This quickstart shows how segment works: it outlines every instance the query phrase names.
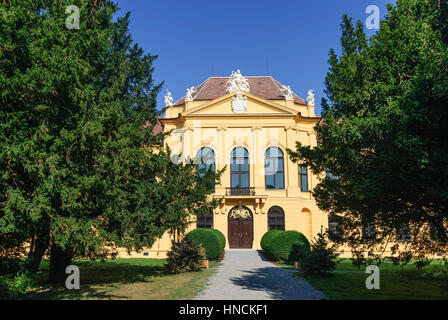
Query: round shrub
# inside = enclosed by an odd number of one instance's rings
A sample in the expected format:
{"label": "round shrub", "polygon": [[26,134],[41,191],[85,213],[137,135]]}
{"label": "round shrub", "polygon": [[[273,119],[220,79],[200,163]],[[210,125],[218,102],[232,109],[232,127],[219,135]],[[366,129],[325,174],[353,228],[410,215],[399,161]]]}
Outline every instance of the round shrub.
{"label": "round shrub", "polygon": [[300,254],[300,255],[304,252],[309,250],[310,246],[309,242],[304,235],[299,232],[295,231],[285,231],[276,235],[272,240],[268,248],[269,254],[273,259],[278,260],[291,261],[297,258],[295,255]]}
{"label": "round shrub", "polygon": [[205,250],[207,259],[214,260],[218,259],[222,251],[221,246],[222,241],[218,234],[212,229],[204,228],[200,228],[193,230],[185,236],[192,241],[197,244],[201,244]]}
{"label": "round shrub", "polygon": [[221,251],[223,251],[226,245],[226,239],[223,233],[220,231],[216,229],[210,229],[212,230],[217,234],[220,239],[221,247]]}
{"label": "round shrub", "polygon": [[270,245],[275,236],[284,231],[276,229],[272,229],[274,230],[270,230],[264,234],[260,242],[261,247],[268,255],[268,248]]}

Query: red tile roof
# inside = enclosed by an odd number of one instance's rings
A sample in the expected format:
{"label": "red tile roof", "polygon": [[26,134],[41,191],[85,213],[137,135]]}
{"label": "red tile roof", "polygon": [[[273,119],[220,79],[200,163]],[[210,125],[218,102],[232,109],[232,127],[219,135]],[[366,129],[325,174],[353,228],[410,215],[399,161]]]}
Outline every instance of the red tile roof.
{"label": "red tile roof", "polygon": [[[152,130],[152,135],[155,135],[163,132],[164,128],[163,124],[158,120],[157,121],[157,122],[154,126]],[[143,129],[147,129],[147,128],[151,127],[151,123],[148,121],[146,121],[145,126],[144,124]]]}
{"label": "red tile roof", "polygon": [[[259,97],[270,100],[283,100],[284,96],[280,90],[284,86],[282,84],[270,76],[249,76],[247,77],[250,88],[250,93]],[[230,77],[209,77],[208,79],[195,88],[195,92],[194,101],[208,100],[212,100],[227,94],[226,90],[227,88],[227,83]],[[294,102],[301,105],[307,105],[304,99],[293,93]],[[173,104],[176,106],[185,103],[185,96]]]}

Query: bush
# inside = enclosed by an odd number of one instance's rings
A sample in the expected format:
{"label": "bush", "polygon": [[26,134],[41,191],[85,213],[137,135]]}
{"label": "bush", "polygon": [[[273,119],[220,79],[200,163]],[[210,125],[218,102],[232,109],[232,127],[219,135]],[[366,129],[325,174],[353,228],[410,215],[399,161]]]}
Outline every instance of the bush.
{"label": "bush", "polygon": [[334,247],[328,245],[326,238],[327,233],[322,233],[322,232],[317,235],[317,237],[311,244],[311,250],[305,253],[302,257],[300,261],[300,270],[308,274],[313,274],[322,275],[327,274],[331,272],[335,269],[336,265],[335,259],[337,258]]}
{"label": "bush", "polygon": [[217,234],[220,239],[221,248],[221,252],[225,249],[226,243],[226,239],[223,233],[220,231],[216,229],[210,229],[212,230]]}
{"label": "bush", "polygon": [[211,260],[215,260],[219,258],[223,250],[222,245],[222,241],[220,237],[213,229],[200,228],[190,231],[185,237],[191,240],[197,244],[201,244],[205,251],[207,259]]}
{"label": "bush", "polygon": [[26,291],[36,286],[37,281],[36,279],[39,274],[34,274],[27,272],[21,271],[16,274],[11,274],[0,276],[0,299],[14,299],[18,298],[26,293]]}
{"label": "bush", "polygon": [[168,273],[175,274],[199,271],[204,266],[204,262],[206,258],[205,251],[200,244],[195,244],[191,239],[184,238],[180,243],[173,242],[170,250],[167,255],[168,257],[166,262],[165,267]]}
{"label": "bush", "polygon": [[264,234],[260,242],[261,248],[266,252],[271,243],[275,236],[284,231],[276,229],[272,229],[274,230],[270,230]]}
{"label": "bush", "polygon": [[310,246],[308,241],[304,235],[296,231],[284,231],[280,233],[275,235],[267,249],[268,249],[268,255],[275,260],[292,261],[295,257],[293,256],[299,252],[308,251]]}

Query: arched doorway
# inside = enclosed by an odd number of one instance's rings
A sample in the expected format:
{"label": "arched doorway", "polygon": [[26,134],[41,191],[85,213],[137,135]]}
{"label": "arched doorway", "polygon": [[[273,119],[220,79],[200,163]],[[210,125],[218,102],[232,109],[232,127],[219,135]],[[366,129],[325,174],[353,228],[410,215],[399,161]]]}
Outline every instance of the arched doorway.
{"label": "arched doorway", "polygon": [[244,206],[241,205],[233,207],[229,212],[228,217],[228,239],[230,248],[252,248],[253,240],[253,216],[251,210]]}

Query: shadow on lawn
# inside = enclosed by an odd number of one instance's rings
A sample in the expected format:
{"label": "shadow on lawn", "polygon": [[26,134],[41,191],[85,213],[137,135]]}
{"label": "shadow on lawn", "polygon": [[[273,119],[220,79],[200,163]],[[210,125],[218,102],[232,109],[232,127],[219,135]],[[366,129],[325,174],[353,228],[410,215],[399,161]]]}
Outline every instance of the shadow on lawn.
{"label": "shadow on lawn", "polygon": [[95,263],[91,265],[80,265],[80,290],[68,290],[63,287],[55,287],[46,283],[48,272],[48,267],[44,265],[41,269],[41,276],[38,282],[39,286],[37,289],[27,294],[23,299],[41,299],[45,300],[50,299],[69,299],[73,300],[84,299],[123,299],[127,298],[109,293],[122,284],[127,284],[139,282],[151,282],[155,281],[147,278],[167,275],[163,265],[155,265],[151,266],[139,265],[134,265],[130,263],[113,263],[107,262],[105,263]]}

